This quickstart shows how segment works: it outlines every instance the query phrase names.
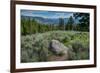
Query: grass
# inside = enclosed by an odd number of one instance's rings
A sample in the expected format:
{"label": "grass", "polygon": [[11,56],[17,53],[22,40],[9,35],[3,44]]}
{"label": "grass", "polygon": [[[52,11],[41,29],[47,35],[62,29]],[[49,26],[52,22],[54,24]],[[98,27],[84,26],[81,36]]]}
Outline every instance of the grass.
{"label": "grass", "polygon": [[56,54],[54,53],[53,52],[49,50],[49,45],[51,40],[54,39],[60,41],[62,43],[71,50],[70,53],[68,61],[69,60],[80,60],[89,59],[89,32],[85,32],[73,31],[48,31],[50,32],[40,33],[33,34],[31,35],[21,36],[21,62],[38,62],[49,61],[49,57],[53,56]]}

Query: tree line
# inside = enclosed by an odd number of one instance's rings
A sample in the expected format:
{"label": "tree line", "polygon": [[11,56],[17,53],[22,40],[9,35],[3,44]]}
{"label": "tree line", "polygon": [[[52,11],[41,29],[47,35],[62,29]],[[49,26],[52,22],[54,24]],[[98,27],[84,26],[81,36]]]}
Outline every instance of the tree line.
{"label": "tree line", "polygon": [[[75,30],[73,31],[89,31],[89,21],[90,17],[89,19],[89,13],[74,13],[72,17],[71,15],[68,19],[67,23],[65,25],[64,20],[64,18],[59,18],[59,24],[57,25],[53,24],[49,24],[39,23],[34,19],[32,19],[29,17],[28,19],[22,18],[21,19],[21,34],[24,35],[38,33],[42,33],[47,31],[58,30],[63,30],[67,31],[66,30],[71,31]],[[76,19],[80,22],[76,23],[75,23],[75,19]]]}

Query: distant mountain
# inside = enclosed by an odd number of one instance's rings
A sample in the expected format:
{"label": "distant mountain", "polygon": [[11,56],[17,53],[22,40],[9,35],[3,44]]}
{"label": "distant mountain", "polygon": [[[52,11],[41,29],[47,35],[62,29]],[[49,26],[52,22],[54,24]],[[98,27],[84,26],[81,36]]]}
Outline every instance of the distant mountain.
{"label": "distant mountain", "polygon": [[[58,25],[59,23],[59,18],[35,18],[37,17],[33,18],[38,22],[40,23],[47,24],[53,24]],[[68,20],[68,18],[64,18],[64,23],[66,24]]]}
{"label": "distant mountain", "polygon": [[[25,16],[21,16],[22,20],[23,18],[27,19],[32,18],[30,19],[35,19],[38,23],[45,24],[53,24],[58,25],[59,23],[59,18],[49,18],[37,17]],[[68,18],[64,18],[64,23],[66,24],[68,20]]]}

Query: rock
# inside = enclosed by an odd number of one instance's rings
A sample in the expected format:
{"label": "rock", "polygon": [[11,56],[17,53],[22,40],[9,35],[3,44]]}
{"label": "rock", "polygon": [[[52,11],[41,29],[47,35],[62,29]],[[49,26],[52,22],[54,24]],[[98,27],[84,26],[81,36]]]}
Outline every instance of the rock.
{"label": "rock", "polygon": [[50,46],[50,50],[56,53],[57,54],[68,54],[68,52],[69,48],[68,48],[62,43],[57,40],[51,40]]}

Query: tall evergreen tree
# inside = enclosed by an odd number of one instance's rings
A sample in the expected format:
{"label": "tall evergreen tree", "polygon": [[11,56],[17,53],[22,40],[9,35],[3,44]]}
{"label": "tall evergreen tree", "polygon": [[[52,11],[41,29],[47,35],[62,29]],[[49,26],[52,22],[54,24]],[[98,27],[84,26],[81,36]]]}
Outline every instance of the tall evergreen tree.
{"label": "tall evergreen tree", "polygon": [[64,19],[63,18],[59,18],[59,28],[60,30],[64,30]]}
{"label": "tall evergreen tree", "polygon": [[74,19],[78,19],[79,21],[79,26],[81,31],[89,31],[89,21],[90,17],[89,13],[75,13],[72,15],[76,18]]}
{"label": "tall evergreen tree", "polygon": [[67,23],[66,28],[68,30],[73,30],[73,28],[74,20],[72,16],[70,16]]}

